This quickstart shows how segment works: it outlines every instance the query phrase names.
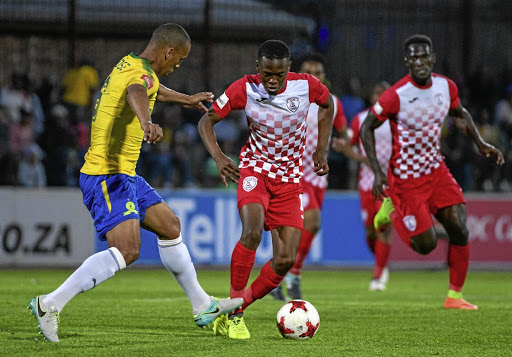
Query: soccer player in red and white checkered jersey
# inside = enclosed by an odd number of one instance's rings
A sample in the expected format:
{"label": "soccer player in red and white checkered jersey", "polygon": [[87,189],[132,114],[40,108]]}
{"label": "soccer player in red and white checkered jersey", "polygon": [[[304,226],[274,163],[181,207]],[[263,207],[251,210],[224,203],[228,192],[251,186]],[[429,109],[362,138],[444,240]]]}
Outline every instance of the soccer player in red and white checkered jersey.
{"label": "soccer player in red and white checkered jersey", "polygon": [[[303,191],[304,223],[300,242],[295,263],[285,277],[283,282],[287,289],[287,296],[293,299],[302,299],[301,282],[301,273],[303,264],[310,250],[313,240],[321,226],[321,211],[327,186],[327,176],[318,176],[314,169],[315,167],[312,156],[317,147],[318,135],[318,115],[319,105],[312,103],[307,116],[307,129],[306,144],[304,154],[304,174],[302,179]],[[299,62],[299,72],[312,75],[321,81],[325,86],[327,81],[325,67],[325,60],[323,56],[317,53],[308,53],[300,58]],[[338,136],[342,137],[346,136],[347,123],[341,102],[337,97],[332,94],[334,105],[333,126]],[[279,300],[285,300],[281,285],[271,292],[273,297]]]}
{"label": "soccer player in red and white checkered jersey", "polygon": [[[374,179],[373,171],[368,167],[369,163],[360,139],[360,128],[367,116],[369,109],[365,109],[354,117],[351,122],[351,128],[352,134],[349,142],[341,138],[337,138],[333,139],[332,145],[335,150],[343,153],[347,156],[361,162],[358,184],[361,204],[361,216],[365,227],[367,244],[370,249],[375,256],[375,262],[373,276],[368,287],[370,291],[380,291],[385,289],[389,276],[389,272],[387,268],[391,246],[391,224],[381,231],[376,230],[374,226],[374,217],[381,207],[382,201],[374,197],[372,193],[372,187]],[[392,149],[392,139],[388,120],[375,131],[375,148],[378,161],[383,172],[387,172]],[[371,104],[374,105],[380,96],[390,85],[385,82],[381,82],[374,86],[371,97]],[[353,149],[355,147],[357,151]]]}
{"label": "soccer player in red and white checkered jersey", "polygon": [[[238,183],[237,196],[239,211],[242,223],[242,235],[232,254],[231,267],[231,297],[244,297],[244,305],[226,321],[216,321],[215,331],[220,334],[227,333],[230,338],[245,339],[251,338],[243,320],[243,310],[253,302],[263,297],[279,285],[288,271],[294,264],[300,240],[304,216],[302,205],[303,154],[306,140],[306,116],[312,102],[320,106],[318,118],[318,144],[313,156],[316,174],[323,175],[329,173],[326,159],[334,105],[328,90],[319,80],[310,75],[289,72],[291,61],[288,47],[283,41],[269,40],[261,45],[258,52],[257,67],[259,74],[247,75],[233,83],[214,103],[212,108],[199,120],[198,129],[205,146],[216,162],[222,180],[227,186],[227,179]],[[245,110],[249,127],[249,138],[241,150],[239,169],[221,150],[216,139],[213,126],[227,116],[231,110]],[[274,255],[263,267],[259,275],[246,291],[246,286],[254,263],[256,250],[260,244],[263,229],[271,230]]]}
{"label": "soccer player in red and white checkered jersey", "polygon": [[[419,254],[428,254],[436,247],[437,239],[434,229],[431,214],[443,225],[449,237],[449,291],[443,307],[470,310],[478,310],[477,306],[471,304],[462,299],[461,291],[466,277],[469,263],[469,250],[465,203],[460,187],[450,173],[440,152],[440,136],[443,120],[448,115],[452,117],[457,127],[474,141],[480,153],[489,158],[494,158],[499,166],[504,163],[503,155],[498,149],[484,141],[479,134],[469,113],[460,102],[456,85],[450,79],[432,72],[436,57],[433,52],[431,39],[423,35],[413,35],[405,41],[405,63],[410,73],[382,94],[378,101],[372,108],[361,129],[361,138],[375,177],[372,190],[375,197],[383,197],[387,184],[389,197],[384,201],[375,221],[376,226],[384,224],[390,220],[403,241]],[[393,139],[393,149],[387,179],[379,165],[375,152],[374,131],[389,118]]]}

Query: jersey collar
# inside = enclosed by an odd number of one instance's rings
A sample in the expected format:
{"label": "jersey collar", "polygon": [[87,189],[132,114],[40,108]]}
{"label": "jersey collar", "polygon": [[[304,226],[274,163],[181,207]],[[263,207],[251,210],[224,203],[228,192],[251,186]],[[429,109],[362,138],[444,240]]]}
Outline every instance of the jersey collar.
{"label": "jersey collar", "polygon": [[416,87],[420,89],[427,89],[431,87],[432,87],[433,83],[433,77],[431,73],[431,82],[428,84],[424,86],[421,86],[419,85],[413,80],[411,75],[409,74],[407,74],[408,80]]}

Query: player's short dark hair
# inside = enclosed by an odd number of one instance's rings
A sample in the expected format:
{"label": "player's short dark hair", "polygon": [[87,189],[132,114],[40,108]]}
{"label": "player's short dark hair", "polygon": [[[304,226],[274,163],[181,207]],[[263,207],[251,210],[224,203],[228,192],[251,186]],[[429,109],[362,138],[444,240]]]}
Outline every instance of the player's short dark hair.
{"label": "player's short dark hair", "polygon": [[421,34],[416,34],[407,38],[404,43],[404,50],[407,55],[407,53],[408,49],[411,44],[425,44],[429,45],[431,51],[433,51],[433,46],[431,38],[425,35]]}
{"label": "player's short dark hair", "polygon": [[322,55],[319,53],[314,52],[310,52],[303,55],[299,58],[298,63],[298,68],[299,68],[306,62],[316,62],[321,63],[325,68],[326,64],[326,58]]}
{"label": "player's short dark hair", "polygon": [[277,40],[267,40],[259,47],[258,52],[258,58],[262,58],[264,57],[271,60],[278,59],[290,59],[290,51],[287,45],[283,41]]}
{"label": "player's short dark hair", "polygon": [[186,31],[183,27],[177,24],[173,23],[168,23],[161,25],[155,29],[152,35],[150,42],[158,46],[175,46],[179,47],[183,46],[187,43],[191,43],[190,37]]}

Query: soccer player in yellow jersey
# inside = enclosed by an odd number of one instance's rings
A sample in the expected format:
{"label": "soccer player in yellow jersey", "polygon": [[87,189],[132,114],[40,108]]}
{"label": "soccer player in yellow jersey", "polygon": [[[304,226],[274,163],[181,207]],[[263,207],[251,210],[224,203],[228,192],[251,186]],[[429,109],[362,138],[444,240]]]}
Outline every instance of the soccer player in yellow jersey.
{"label": "soccer player in yellow jersey", "polygon": [[91,213],[99,239],[108,241],[109,249],[92,255],[58,288],[49,294],[36,296],[30,302],[29,307],[38,321],[39,328],[46,339],[52,342],[59,342],[58,333],[59,314],[67,303],[77,294],[91,289],[113,276],[118,271],[137,260],[140,246],[140,226],[157,234],[160,256],[163,264],[179,283],[190,300],[195,323],[201,327],[208,325],[217,317],[232,311],[243,303],[241,298],[219,300],[208,295],[200,286],[189,252],[181,237],[180,221],[171,209],[144,179],[134,173],[143,140],[155,144],[163,138],[162,128],[150,120],[155,100],[176,103],[205,112],[206,108],[201,101],[212,101],[213,95],[210,91],[189,95],[179,93],[159,84],[158,76],[166,76],[179,67],[190,51],[191,41],[186,31],[178,24],[163,24],[155,30],[146,48],[140,55],[130,54],[121,59],[106,79],[96,104],[92,120],[91,145],[85,157],[86,161],[81,170],[80,184],[84,203]]}

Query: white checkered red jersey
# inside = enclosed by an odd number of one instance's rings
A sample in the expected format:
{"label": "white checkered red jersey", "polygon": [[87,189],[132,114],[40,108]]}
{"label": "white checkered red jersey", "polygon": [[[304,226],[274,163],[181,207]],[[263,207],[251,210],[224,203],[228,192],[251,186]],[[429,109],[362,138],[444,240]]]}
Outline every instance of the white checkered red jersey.
{"label": "white checkered red jersey", "polygon": [[[306,145],[303,158],[304,164],[304,173],[303,180],[311,184],[316,187],[325,188],[327,187],[327,175],[319,176],[314,172],[314,163],[312,155],[316,151],[318,140],[318,114],[319,106],[313,103],[310,107],[307,117],[307,124]],[[335,95],[331,94],[334,104],[333,127],[338,131],[347,126],[347,122],[341,102]]]}
{"label": "white checkered red jersey", "polygon": [[440,150],[440,138],[442,124],[450,109],[456,108],[459,104],[458,89],[454,82],[446,77],[432,73],[432,80],[430,84],[422,87],[417,85],[408,74],[382,94],[376,104],[372,107],[372,111],[379,120],[384,121],[389,118],[393,141],[393,147],[390,165],[392,173],[401,179],[417,178],[429,174],[433,170],[439,167],[443,160]]}
{"label": "white checkered red jersey", "polygon": [[[375,143],[375,149],[378,162],[384,173],[387,173],[392,150],[392,139],[389,121],[387,121],[374,131]],[[367,109],[355,115],[351,123],[351,127],[353,134],[350,140],[352,145],[358,145],[359,148],[362,155],[366,155],[364,148],[360,139],[360,129],[367,116],[369,109]],[[371,191],[374,179],[374,174],[370,167],[363,163],[360,165],[359,176],[359,189],[362,191]]]}
{"label": "white checkered red jersey", "polygon": [[329,91],[319,80],[308,74],[301,74],[289,72],[283,89],[276,95],[270,95],[265,91],[259,74],[255,75],[247,75],[231,84],[228,88],[214,103],[212,108],[220,117],[224,118],[233,110],[245,110],[249,128],[249,138],[241,150],[239,158],[239,168],[253,167],[254,171],[285,182],[299,183],[303,173],[303,156],[306,133],[306,118],[311,102],[322,106],[328,101]]}

